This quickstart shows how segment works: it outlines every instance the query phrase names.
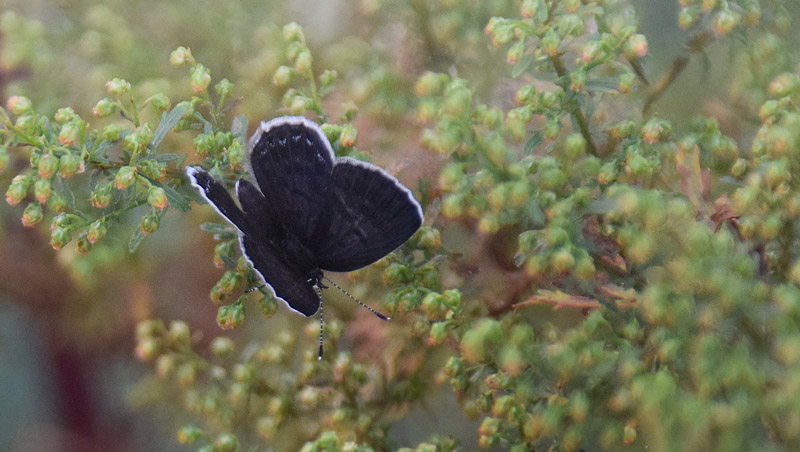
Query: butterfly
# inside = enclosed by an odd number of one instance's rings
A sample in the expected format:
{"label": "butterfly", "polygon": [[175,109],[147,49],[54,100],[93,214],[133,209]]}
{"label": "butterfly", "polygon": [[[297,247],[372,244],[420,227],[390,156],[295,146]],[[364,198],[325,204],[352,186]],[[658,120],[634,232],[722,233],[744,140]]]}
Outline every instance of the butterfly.
{"label": "butterfly", "polygon": [[240,245],[244,255],[276,298],[283,301],[290,309],[306,316],[313,316],[321,307],[320,289],[325,288],[323,271],[346,272],[364,267],[380,259],[407,241],[421,226],[423,219],[422,208],[409,189],[384,170],[372,164],[346,157],[335,157],[330,142],[318,124],[303,117],[287,116],[263,122],[248,142],[250,170],[258,186],[242,178],[236,184],[237,204],[225,186],[200,167],[186,167],[186,173],[191,183],[208,202],[238,230]]}

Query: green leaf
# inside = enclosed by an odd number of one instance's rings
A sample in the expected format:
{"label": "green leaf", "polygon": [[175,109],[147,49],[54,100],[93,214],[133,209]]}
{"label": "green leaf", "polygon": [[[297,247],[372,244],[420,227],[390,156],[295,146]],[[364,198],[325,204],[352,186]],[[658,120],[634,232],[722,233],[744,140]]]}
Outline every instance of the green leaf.
{"label": "green leaf", "polygon": [[177,160],[183,157],[179,155],[174,153],[165,153],[163,154],[157,154],[152,157],[155,160],[159,162],[167,162]]}
{"label": "green leaf", "polygon": [[61,176],[54,177],[54,188],[56,193],[63,199],[64,199],[67,205],[71,210],[75,210],[75,198],[74,194],[68,185]]}
{"label": "green leaf", "polygon": [[587,91],[596,91],[614,93],[618,93],[619,82],[618,78],[610,77],[599,77],[597,78],[593,78],[586,81],[585,87]]}
{"label": "green leaf", "polygon": [[228,239],[235,238],[237,235],[232,226],[227,224],[211,223],[204,223],[200,225],[201,230],[205,232],[213,234],[213,235],[222,239]]}
{"label": "green leaf", "polygon": [[534,58],[532,54],[524,54],[520,59],[513,67],[511,73],[512,79],[517,77],[529,69],[534,62]]}
{"label": "green leaf", "polygon": [[162,118],[153,135],[153,138],[150,144],[152,149],[156,149],[169,131],[172,130],[183,115],[188,110],[188,105],[182,104],[172,109],[169,113],[162,113]]}
{"label": "green leaf", "polygon": [[128,247],[130,253],[133,253],[139,246],[145,237],[145,235],[138,227],[133,234],[129,242]]}
{"label": "green leaf", "polygon": [[231,126],[231,132],[236,139],[244,146],[247,142],[247,136],[248,118],[244,115],[240,115],[235,117],[232,121]]}
{"label": "green leaf", "polygon": [[528,140],[525,145],[524,150],[524,155],[530,155],[536,147],[538,147],[543,141],[543,134],[541,130],[536,130],[538,131],[533,132],[532,136]]}
{"label": "green leaf", "polygon": [[536,16],[535,18],[538,23],[542,23],[546,21],[548,16],[548,7],[544,0],[538,0],[537,5],[536,12]]}

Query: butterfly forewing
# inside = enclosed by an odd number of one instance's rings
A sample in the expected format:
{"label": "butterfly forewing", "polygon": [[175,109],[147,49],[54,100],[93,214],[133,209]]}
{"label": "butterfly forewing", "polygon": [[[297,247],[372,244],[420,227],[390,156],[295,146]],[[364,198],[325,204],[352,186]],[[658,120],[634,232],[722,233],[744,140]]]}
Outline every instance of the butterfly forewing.
{"label": "butterfly forewing", "polygon": [[281,220],[286,228],[303,240],[309,240],[317,227],[324,200],[323,194],[328,190],[334,157],[329,142],[318,125],[301,117],[288,117],[263,123],[251,140],[252,151],[251,158],[252,171],[265,198],[271,212]]}
{"label": "butterfly forewing", "polygon": [[320,268],[333,271],[351,271],[373,263],[395,249],[409,239],[420,226],[423,218],[421,208],[409,191],[390,175],[376,166],[348,158],[339,158],[333,168],[331,188],[321,214],[325,219],[314,238],[312,245]]}

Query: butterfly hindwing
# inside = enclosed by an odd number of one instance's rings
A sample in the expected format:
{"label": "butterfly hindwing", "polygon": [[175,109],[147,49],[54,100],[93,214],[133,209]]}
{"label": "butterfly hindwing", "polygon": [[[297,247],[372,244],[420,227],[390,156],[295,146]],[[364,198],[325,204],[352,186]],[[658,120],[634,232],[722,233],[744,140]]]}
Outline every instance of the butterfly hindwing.
{"label": "butterfly hindwing", "polygon": [[244,253],[255,269],[262,277],[264,281],[272,290],[275,296],[283,301],[292,309],[306,316],[310,316],[317,312],[320,305],[320,299],[313,287],[301,273],[293,271],[282,261],[278,257],[276,252],[267,244],[262,241],[253,239],[247,235],[242,235],[240,241]]}
{"label": "butterfly hindwing", "polygon": [[263,123],[250,140],[252,151],[250,159],[253,174],[274,215],[278,216],[287,228],[304,241],[310,240],[319,220],[325,193],[329,188],[334,156],[328,140],[318,125],[302,117],[285,117]]}
{"label": "butterfly hindwing", "polygon": [[420,226],[423,220],[422,209],[408,189],[401,185],[395,178],[376,166],[349,158],[339,158],[333,168],[331,188],[321,213],[325,220],[315,236],[312,245],[320,268],[333,271],[351,271],[373,263],[395,249],[409,239]]}

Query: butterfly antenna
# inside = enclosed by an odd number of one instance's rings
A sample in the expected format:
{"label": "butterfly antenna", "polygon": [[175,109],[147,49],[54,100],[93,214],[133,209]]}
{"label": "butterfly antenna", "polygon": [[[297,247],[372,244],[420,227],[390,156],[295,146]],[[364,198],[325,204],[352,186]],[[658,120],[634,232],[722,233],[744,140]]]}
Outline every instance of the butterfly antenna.
{"label": "butterfly antenna", "polygon": [[368,310],[381,319],[386,321],[390,320],[390,317],[382,314],[378,312],[374,309],[360,301],[337,284],[324,275],[323,278],[324,279],[351,299],[360,305]]}
{"label": "butterfly antenna", "polygon": [[246,290],[245,291],[244,293],[248,294],[261,289],[265,287],[266,285],[264,284],[260,284],[262,285],[252,287]]}
{"label": "butterfly antenna", "polygon": [[319,334],[319,341],[318,360],[322,360],[323,356],[323,337],[324,327],[323,310],[323,306],[321,294],[321,289],[318,287],[314,287],[320,299],[319,316],[320,329]]}

